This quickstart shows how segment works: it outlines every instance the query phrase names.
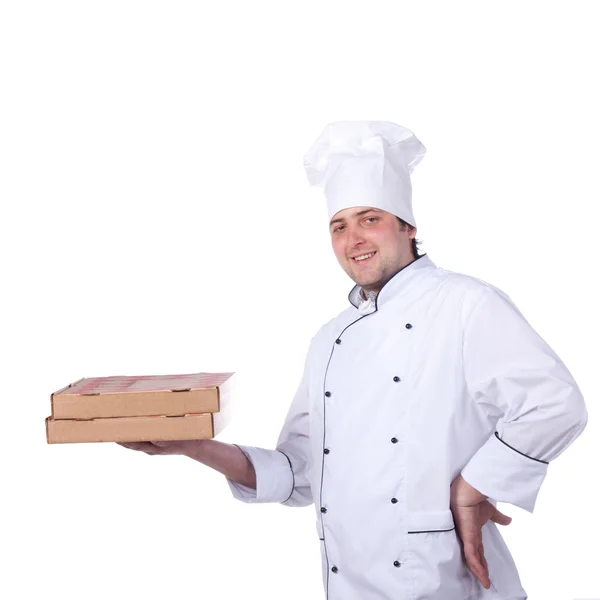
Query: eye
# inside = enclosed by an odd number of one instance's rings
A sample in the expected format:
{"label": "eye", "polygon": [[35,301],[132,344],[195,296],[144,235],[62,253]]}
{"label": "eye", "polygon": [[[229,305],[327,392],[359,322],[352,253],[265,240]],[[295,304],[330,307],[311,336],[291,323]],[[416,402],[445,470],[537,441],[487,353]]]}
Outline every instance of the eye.
{"label": "eye", "polygon": [[365,220],[369,221],[367,220],[373,220],[377,221],[380,219],[377,217],[369,217]]}
{"label": "eye", "polygon": [[335,233],[336,232],[345,226],[341,225],[339,226],[335,228],[334,228],[333,232]]}

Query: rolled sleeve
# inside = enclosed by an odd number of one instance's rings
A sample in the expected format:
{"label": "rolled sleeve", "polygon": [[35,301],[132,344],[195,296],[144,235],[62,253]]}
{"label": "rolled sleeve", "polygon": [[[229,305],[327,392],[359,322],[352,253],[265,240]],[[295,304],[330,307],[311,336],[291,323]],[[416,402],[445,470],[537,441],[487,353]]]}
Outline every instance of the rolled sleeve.
{"label": "rolled sleeve", "polygon": [[248,503],[284,502],[291,496],[294,484],[294,478],[289,459],[285,454],[277,450],[259,448],[234,444],[243,452],[253,465],[256,473],[257,489],[251,488],[225,478],[235,499]]}
{"label": "rolled sleeve", "polygon": [[543,461],[526,456],[499,439],[498,435],[494,433],[476,453],[462,471],[462,476],[470,485],[489,498],[494,501],[511,503],[533,513],[536,498],[547,472],[548,463]]}

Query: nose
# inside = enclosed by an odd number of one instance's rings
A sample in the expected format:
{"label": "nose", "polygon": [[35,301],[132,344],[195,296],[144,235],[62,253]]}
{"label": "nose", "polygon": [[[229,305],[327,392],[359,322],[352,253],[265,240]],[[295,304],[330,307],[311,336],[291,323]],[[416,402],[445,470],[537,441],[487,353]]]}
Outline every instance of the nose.
{"label": "nose", "polygon": [[348,234],[348,243],[351,248],[357,247],[366,241],[362,232],[359,228],[355,227],[349,227]]}

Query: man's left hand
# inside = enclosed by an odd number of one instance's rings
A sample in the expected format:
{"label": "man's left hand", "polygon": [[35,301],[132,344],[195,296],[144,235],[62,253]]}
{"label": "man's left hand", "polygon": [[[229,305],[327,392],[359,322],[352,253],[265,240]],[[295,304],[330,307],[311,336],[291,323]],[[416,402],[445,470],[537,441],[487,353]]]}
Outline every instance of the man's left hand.
{"label": "man's left hand", "polygon": [[502,525],[508,525],[512,519],[502,513],[492,504],[488,501],[486,497],[470,485],[459,475],[451,485],[451,508],[459,536],[462,542],[466,563],[469,569],[486,590],[490,588],[490,583],[488,567],[484,554],[482,539],[482,527],[489,520]]}

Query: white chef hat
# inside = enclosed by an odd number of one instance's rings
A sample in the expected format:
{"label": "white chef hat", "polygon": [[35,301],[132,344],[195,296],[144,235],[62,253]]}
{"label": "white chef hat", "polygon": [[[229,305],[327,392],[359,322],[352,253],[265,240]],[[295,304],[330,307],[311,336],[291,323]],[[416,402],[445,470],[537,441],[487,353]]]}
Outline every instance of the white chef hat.
{"label": "white chef hat", "polygon": [[329,219],[341,210],[356,206],[370,206],[390,212],[416,227],[416,223],[412,211],[412,189],[410,175],[427,150],[408,128],[386,121],[339,121],[327,125],[321,134],[304,156],[304,166],[310,184],[322,187],[326,196]]}

